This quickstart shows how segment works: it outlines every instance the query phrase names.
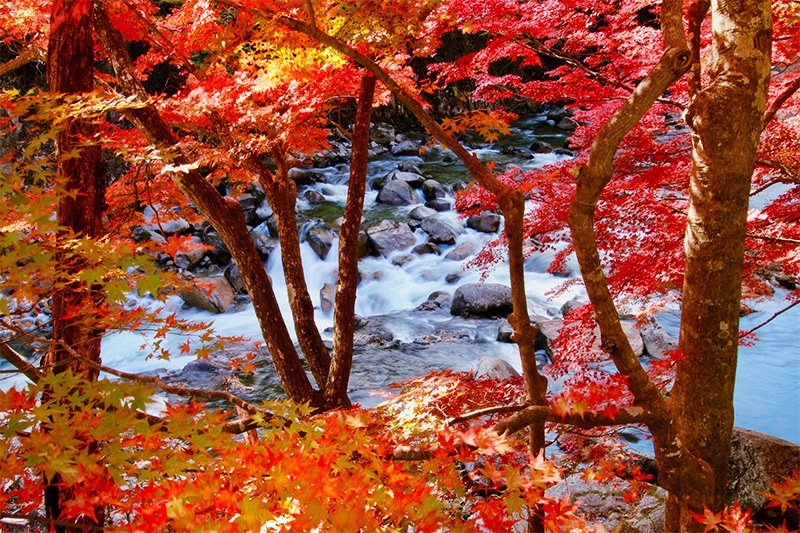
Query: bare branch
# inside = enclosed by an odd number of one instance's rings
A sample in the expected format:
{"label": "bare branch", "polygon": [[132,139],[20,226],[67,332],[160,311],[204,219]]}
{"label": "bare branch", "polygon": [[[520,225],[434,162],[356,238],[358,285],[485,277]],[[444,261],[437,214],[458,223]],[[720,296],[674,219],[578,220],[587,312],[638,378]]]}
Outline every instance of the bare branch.
{"label": "bare branch", "polygon": [[29,362],[27,358],[17,352],[4,342],[0,342],[0,356],[16,368],[31,381],[34,383],[38,383],[43,376],[37,368]]}
{"label": "bare branch", "polygon": [[739,338],[745,337],[751,334],[755,331],[764,326],[785,312],[800,304],[800,299],[785,308],[777,312],[771,317],[765,321],[751,329],[745,332],[740,333]]}
{"label": "bare branch", "polygon": [[763,120],[763,127],[766,128],[776,115],[782,105],[796,92],[800,89],[800,76],[781,93],[777,96],[770,107],[765,113]]}
{"label": "bare branch", "polygon": [[34,61],[45,61],[47,53],[44,49],[34,46],[28,46],[16,57],[0,65],[0,76],[3,76],[25,65]]}
{"label": "bare branch", "polygon": [[529,405],[517,405],[509,406],[495,406],[477,410],[460,415],[447,421],[447,425],[452,425],[479,417],[502,413],[508,413],[517,412],[525,409]]}
{"label": "bare branch", "polygon": [[595,411],[586,412],[582,415],[572,414],[564,416],[554,414],[549,406],[529,406],[495,425],[494,430],[499,434],[513,434],[536,422],[545,421],[574,426],[584,429],[635,424],[646,424],[654,418],[650,412],[639,406],[635,406],[622,409],[612,417]]}

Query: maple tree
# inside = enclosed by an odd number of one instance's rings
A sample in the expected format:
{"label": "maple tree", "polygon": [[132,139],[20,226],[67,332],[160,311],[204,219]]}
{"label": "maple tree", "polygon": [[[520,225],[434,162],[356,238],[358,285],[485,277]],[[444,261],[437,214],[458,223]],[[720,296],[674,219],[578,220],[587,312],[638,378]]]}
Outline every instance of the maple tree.
{"label": "maple tree", "polygon": [[[308,2],[188,1],[164,12],[148,1],[74,1],[75,14],[92,14],[98,50],[113,66],[114,75],[96,73],[97,98],[130,122],[106,122],[95,112],[102,144],[132,162],[128,172],[109,186],[107,219],[113,224],[141,222],[135,191],[144,188],[156,195],[164,218],[174,204],[191,213],[189,202],[218,230],[241,270],[287,397],[320,408],[347,406],[346,388],[352,350],[352,309],[356,281],[354,248],[361,216],[370,108],[391,94],[417,117],[432,136],[464,162],[479,186],[460,197],[462,206],[496,207],[503,212],[514,305],[511,321],[520,350],[528,402],[493,427],[510,435],[530,426],[532,458],[545,447],[545,422],[588,428],[635,423],[647,424],[654,436],[661,484],[669,490],[668,529],[677,531],[700,527],[694,517],[721,517],[732,417],[731,402],[742,276],[749,292],[764,291],[754,266],[780,261],[788,274],[798,274],[796,196],[791,190],[744,224],[754,162],[759,162],[754,190],[797,181],[797,74],[791,65],[796,53],[797,14],[788,3],[775,3],[777,40],[771,61],[769,4],[752,2],[750,18],[724,4],[664,2],[661,8],[635,3],[576,6],[568,2]],[[491,139],[506,131],[507,112],[478,112],[437,123],[427,111],[420,89],[406,65],[407,53],[432,54],[443,34],[455,29],[492,35],[485,49],[438,68],[443,83],[469,77],[476,81],[475,97],[492,102],[511,95],[570,104],[580,125],[571,142],[583,150],[577,161],[538,172],[496,174],[456,141],[455,135],[469,126]],[[302,274],[294,212],[296,190],[287,172],[297,159],[326,147],[325,112],[342,99],[358,99],[347,209],[341,235],[333,355],[328,353],[313,322],[313,308]],[[523,253],[526,237],[554,247],[570,228],[572,244],[557,255],[556,270],[574,248],[593,305],[572,318],[597,320],[620,375],[604,379],[575,376],[570,390],[557,398],[547,398],[547,381],[536,366],[523,277]],[[351,498],[329,483],[301,502],[302,486],[287,489],[286,480],[268,476],[258,482],[275,482],[280,512],[240,507],[256,479],[232,465],[250,461],[249,450],[219,443],[234,463],[201,460],[210,469],[196,472],[203,445],[179,461],[209,484],[164,483],[150,485],[155,499],[117,506],[135,515],[152,503],[159,525],[169,518],[176,528],[220,527],[219,522],[289,520],[284,523],[344,528],[319,503]],[[219,195],[212,185],[222,179],[262,185],[276,216],[295,329],[319,390],[314,389],[305,374],[237,205]],[[614,296],[635,301],[676,289],[683,283],[682,355],[644,371],[621,332]],[[47,35],[49,4],[30,1],[6,5],[4,37],[23,48],[2,73],[33,59],[54,59],[40,48]],[[97,516],[92,506],[121,500],[103,468],[125,468],[90,450],[91,458],[65,460],[66,485],[109,489],[104,500],[79,493],[61,514]],[[533,502],[532,529],[553,528],[571,512],[537,493],[503,500],[513,511]],[[203,443],[207,432],[251,430],[264,414],[239,403],[245,414],[235,424],[216,418],[197,433],[168,429],[175,439]],[[558,65],[545,80],[525,82],[516,75],[491,76],[490,65],[506,57],[531,66],[547,58]],[[151,98],[142,82],[165,61],[184,77],[176,91]],[[426,492],[430,469],[416,480],[408,504],[438,507],[435,489],[462,486],[449,476]],[[337,414],[297,431],[320,440],[342,431]],[[334,470],[337,483],[350,476],[341,459],[290,479],[327,479]],[[158,455],[166,444],[142,425],[143,441],[127,442]],[[681,251],[688,210],[691,215],[689,237],[713,235],[719,247],[707,252],[690,237]],[[502,527],[508,518],[483,501],[480,519],[486,527]],[[556,373],[586,361],[578,345],[552,367]],[[670,382],[658,374],[677,361],[677,383],[668,402],[659,387]],[[16,463],[7,480],[22,477],[25,491],[43,480]],[[27,398],[10,393],[8,410],[29,408],[38,391],[32,387]],[[135,313],[108,315],[121,328],[154,317]],[[111,291],[109,271],[98,277],[90,267],[79,274]],[[84,485],[72,467],[76,462],[101,476]],[[125,42],[146,41],[147,51],[131,61]],[[657,256],[663,269],[643,276],[641,262]],[[358,527],[376,527],[374,501]],[[42,378],[27,366],[26,375],[55,388],[59,378]],[[769,109],[766,91],[770,66],[776,71]],[[728,87],[739,87],[723,105],[712,104]],[[225,494],[218,506],[197,507],[211,495]],[[173,411],[179,426],[199,410]],[[741,126],[730,126],[729,109],[741,109]],[[513,468],[487,477],[507,480],[520,475]],[[336,457],[351,457],[347,432]],[[46,409],[27,421],[42,423],[54,415]],[[372,477],[384,480],[391,465],[383,462]],[[260,158],[269,153],[278,169],[269,172]],[[486,444],[467,433],[461,441],[478,448]],[[113,442],[112,432],[92,435],[98,442]],[[82,146],[77,159],[93,154],[97,146]],[[37,454],[36,447],[13,453],[25,458]],[[227,467],[229,486],[214,480]],[[15,233],[34,244],[38,232]],[[707,398],[700,410],[685,399]],[[29,433],[25,446],[36,444],[39,433]],[[532,200],[536,210],[525,215],[526,200]],[[697,192],[708,184],[709,203]],[[690,133],[679,126],[684,110]],[[410,518],[424,530],[424,515]],[[84,365],[99,359],[80,353]],[[721,278],[707,284],[709,271]],[[743,266],[745,244],[752,250]],[[719,144],[730,154],[708,149]],[[287,459],[279,468],[297,468]],[[634,234],[638,249],[628,247]]]}

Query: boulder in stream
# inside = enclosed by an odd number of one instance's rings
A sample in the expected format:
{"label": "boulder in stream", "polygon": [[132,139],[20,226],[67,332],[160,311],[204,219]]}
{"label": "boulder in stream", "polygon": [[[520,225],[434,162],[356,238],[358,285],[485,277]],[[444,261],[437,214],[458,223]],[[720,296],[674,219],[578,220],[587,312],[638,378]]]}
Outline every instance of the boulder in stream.
{"label": "boulder in stream", "polygon": [[496,357],[488,357],[484,356],[477,359],[472,368],[472,374],[475,379],[506,379],[511,377],[515,377],[521,375],[506,361]]}
{"label": "boulder in stream", "polygon": [[409,214],[412,219],[420,221],[425,218],[436,215],[437,211],[431,208],[421,205],[411,210]]}
{"label": "boulder in stream", "polygon": [[175,265],[179,268],[186,270],[190,270],[199,266],[205,256],[206,251],[199,237],[192,236],[188,242],[175,255]]}
{"label": "boulder in stream", "polygon": [[498,231],[502,220],[501,216],[495,213],[485,211],[479,215],[470,216],[467,220],[467,227],[483,233],[493,233]]}
{"label": "boulder in stream", "polygon": [[475,254],[476,249],[475,245],[471,242],[467,241],[457,246],[448,253],[444,258],[447,259],[457,261],[461,261]]}
{"label": "boulder in stream", "polygon": [[235,299],[234,292],[230,284],[226,278],[222,276],[197,278],[193,281],[198,285],[193,290],[180,292],[180,296],[186,304],[196,308],[217,314],[223,313],[227,309],[234,304]]}
{"label": "boulder in stream", "polygon": [[378,255],[386,257],[393,252],[411,247],[416,243],[416,238],[407,223],[387,220],[385,220],[377,224],[366,229],[366,233],[368,238],[370,249],[374,255]]}
{"label": "boulder in stream", "polygon": [[405,140],[400,142],[391,149],[392,155],[397,156],[417,156],[420,154],[421,146],[415,142],[409,140]]}
{"label": "boulder in stream", "polygon": [[278,241],[263,233],[254,230],[250,232],[250,236],[254,243],[258,252],[259,256],[262,261],[266,261],[271,253],[279,246]]}
{"label": "boulder in stream", "polygon": [[663,358],[665,351],[673,350],[678,348],[678,343],[663,328],[655,316],[650,316],[640,330],[646,352],[653,357],[658,358]]}
{"label": "boulder in stream", "polygon": [[447,195],[445,188],[442,184],[437,181],[432,179],[428,179],[423,182],[422,187],[423,194],[426,200],[432,200],[436,199],[445,198]]}
{"label": "boulder in stream", "polygon": [[310,246],[320,259],[324,260],[327,256],[333,244],[334,238],[330,231],[325,226],[316,225],[309,229],[305,237]]}
{"label": "boulder in stream", "polygon": [[419,203],[419,199],[416,193],[408,182],[401,180],[392,180],[387,182],[382,186],[376,200],[381,203],[398,206],[413,205]]}
{"label": "boulder in stream", "polygon": [[395,130],[392,125],[383,123],[372,124],[370,131],[370,141],[374,142],[379,145],[388,145],[395,140]]}
{"label": "boulder in stream", "polygon": [[[589,349],[597,360],[605,360],[609,359],[609,355],[604,352],[601,345],[601,338],[599,326],[592,320],[593,328],[590,330],[579,323],[575,322],[566,325],[568,334],[573,335],[580,335],[585,341],[589,343]],[[641,335],[636,325],[630,322],[621,322],[622,328],[627,337],[633,351],[637,357],[641,357],[644,352],[644,343]],[[565,324],[563,319],[552,319],[542,321],[537,324],[540,330],[545,336],[549,343],[549,347],[556,340]]]}
{"label": "boulder in stream", "polygon": [[482,284],[466,284],[457,288],[453,297],[450,311],[452,315],[461,316],[477,315],[482,316],[506,316],[514,311],[510,287],[499,284],[484,283]]}
{"label": "boulder in stream", "polygon": [[429,235],[429,242],[436,244],[452,245],[456,243],[456,234],[450,227],[432,217],[428,217],[420,221],[420,228]]}
{"label": "boulder in stream", "polygon": [[332,283],[325,283],[320,291],[320,306],[321,310],[325,313],[329,313],[333,310],[335,302],[336,285]]}
{"label": "boulder in stream", "polygon": [[425,203],[425,206],[430,208],[438,212],[442,212],[449,211],[451,207],[451,204],[449,200],[442,198],[430,200]]}

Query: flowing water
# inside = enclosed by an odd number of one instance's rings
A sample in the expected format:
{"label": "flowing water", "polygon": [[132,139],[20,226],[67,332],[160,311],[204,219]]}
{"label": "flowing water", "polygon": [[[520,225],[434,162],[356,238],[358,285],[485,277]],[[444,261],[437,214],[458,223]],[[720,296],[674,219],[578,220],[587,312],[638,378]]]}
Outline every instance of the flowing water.
{"label": "flowing water", "polygon": [[[498,356],[521,370],[516,346],[497,342],[497,320],[453,318],[446,310],[413,312],[434,290],[454,291],[459,284],[479,282],[481,273],[463,269],[466,263],[443,259],[452,246],[441,246],[442,255],[423,255],[399,267],[390,261],[402,251],[387,258],[366,257],[358,266],[372,278],[359,285],[356,314],[370,318],[373,327],[393,333],[393,340],[383,345],[372,345],[356,349],[350,383],[351,399],[368,407],[380,401],[371,391],[385,389],[388,384],[438,370],[468,371],[479,356]],[[780,316],[759,330],[760,343],[740,349],[735,404],[737,425],[800,443],[800,344],[797,339],[798,307]],[[103,358],[105,365],[133,372],[162,372],[180,369],[193,360],[193,356],[175,356],[169,361],[146,359],[142,336],[133,332],[108,335],[103,342]],[[575,287],[554,298],[549,294],[566,280],[546,273],[551,255],[537,254],[526,260],[526,287],[530,313],[544,317],[557,317],[563,304],[574,297],[586,300],[583,290]],[[216,330],[224,335],[242,335],[254,341],[263,340],[251,305],[235,313],[215,315],[194,309],[183,309],[181,300],[172,296],[164,306],[164,312],[180,311],[181,317],[211,322]],[[383,157],[369,163],[369,181],[384,176],[402,161],[411,160],[448,187],[459,181],[470,181],[465,168],[439,152],[425,157]],[[321,169],[327,174],[327,183],[310,186],[325,196],[327,203],[319,207],[300,198],[297,208],[307,216],[331,220],[341,216],[347,192],[347,167]],[[319,306],[319,291],[325,283],[335,283],[337,241],[326,259],[322,261],[305,242],[302,246],[302,256],[311,298]],[[527,148],[535,138],[560,146],[566,137],[541,115],[516,123],[515,136],[502,144]],[[525,169],[539,167],[567,157],[553,154],[534,154],[532,159],[503,154],[495,147],[474,150],[483,161],[494,161],[499,169],[511,164]],[[281,396],[280,385],[266,358],[262,360],[255,375],[241,381],[251,389],[244,396],[261,399]],[[479,249],[496,237],[466,228],[464,221],[451,211],[436,215],[457,233],[457,245],[470,241]],[[412,207],[390,207],[376,203],[376,191],[369,191],[365,202],[366,220],[407,219]],[[751,329],[785,306],[785,291],[777,291],[775,300],[751,304],[757,311],[743,318],[741,329]],[[284,318],[291,316],[278,252],[271,255],[266,267],[272,277]],[[679,320],[676,312],[658,315],[668,333],[677,339]],[[506,265],[501,264],[489,273],[486,282],[510,284]],[[316,318],[321,332],[332,326],[332,316],[317,310]],[[171,338],[166,342],[176,355],[183,338]],[[457,271],[463,275],[456,284],[448,284],[444,278]],[[426,342],[426,337],[457,337],[453,342]],[[425,242],[428,236],[417,229],[417,243]]]}

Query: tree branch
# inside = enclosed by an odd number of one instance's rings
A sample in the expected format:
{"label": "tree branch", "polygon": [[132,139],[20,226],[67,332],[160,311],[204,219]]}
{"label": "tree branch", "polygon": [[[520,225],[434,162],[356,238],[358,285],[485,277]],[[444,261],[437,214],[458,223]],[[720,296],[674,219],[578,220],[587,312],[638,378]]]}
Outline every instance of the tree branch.
{"label": "tree branch", "polygon": [[782,93],[778,95],[769,108],[765,113],[763,120],[763,127],[766,128],[776,115],[782,105],[796,92],[800,89],[800,75]]}
{"label": "tree branch", "polygon": [[17,352],[4,342],[0,342],[0,356],[16,368],[32,382],[37,384],[43,376],[39,370],[34,365],[29,362],[27,358]]}

